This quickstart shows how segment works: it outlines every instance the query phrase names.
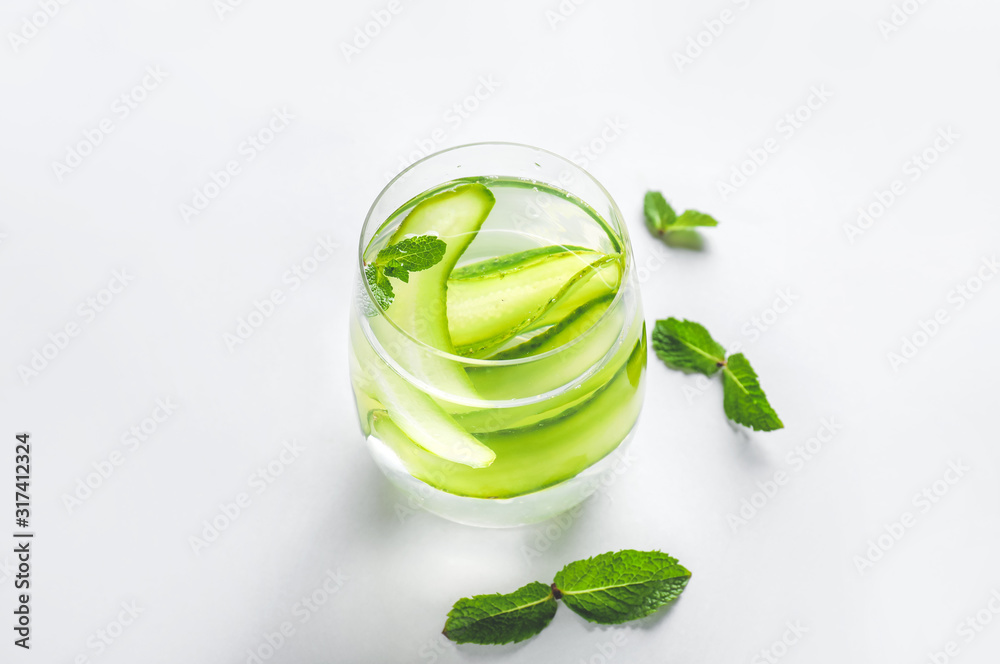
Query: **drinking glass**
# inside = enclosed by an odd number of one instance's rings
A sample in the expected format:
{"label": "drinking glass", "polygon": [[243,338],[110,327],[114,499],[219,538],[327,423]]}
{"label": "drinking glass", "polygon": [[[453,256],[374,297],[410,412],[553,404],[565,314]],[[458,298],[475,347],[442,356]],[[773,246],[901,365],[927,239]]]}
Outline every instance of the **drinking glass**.
{"label": "drinking glass", "polygon": [[[440,151],[412,164],[385,187],[371,206],[361,233],[350,327],[351,378],[361,427],[372,456],[385,475],[417,505],[455,522],[488,527],[516,526],[546,520],[578,504],[593,492],[633,432],[643,401],[647,338],[628,234],[619,209],[603,186],[579,166],[547,150],[513,143],[478,143]],[[409,304],[398,304],[421,273],[413,272],[408,283],[396,281],[396,300],[386,306],[365,272],[390,235],[404,236],[410,213],[425,201],[438,204],[442,192],[457,192],[459,196],[483,195],[496,201],[440,290],[411,288]],[[445,348],[428,343],[428,331],[447,325]],[[393,313],[405,309],[416,313],[409,326],[398,324]],[[462,237],[439,235],[446,244]]]}

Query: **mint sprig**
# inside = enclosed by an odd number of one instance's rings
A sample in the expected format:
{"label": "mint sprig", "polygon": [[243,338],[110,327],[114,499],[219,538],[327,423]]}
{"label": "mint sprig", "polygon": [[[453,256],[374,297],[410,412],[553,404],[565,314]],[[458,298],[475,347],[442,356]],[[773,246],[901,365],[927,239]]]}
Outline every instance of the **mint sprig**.
{"label": "mint sprig", "polygon": [[516,643],[536,635],[550,623],[557,609],[556,600],[560,599],[572,610],[589,621],[604,624],[618,624],[650,615],[678,597],[684,590],[692,574],[674,558],[659,551],[624,550],[600,555],[568,564],[559,572],[550,586],[537,582],[531,583],[510,594],[480,595],[459,600],[449,613],[443,632],[446,637],[459,643],[494,644]]}
{"label": "mint sprig", "polygon": [[644,203],[644,214],[647,226],[651,233],[659,237],[669,244],[680,246],[697,246],[697,235],[693,229],[700,227],[714,227],[718,225],[718,221],[709,215],[693,210],[688,210],[679,215],[659,191],[649,191],[645,194]]}
{"label": "mint sprig", "polygon": [[723,347],[715,341],[704,327],[695,322],[671,318],[657,321],[652,336],[652,345],[657,355],[668,367],[689,373],[696,372],[711,376],[723,370],[724,411],[729,419],[757,431],[771,431],[783,428],[783,423],[769,403],[760,385],[759,378],[743,354],[739,353],[726,357]]}
{"label": "mint sprig", "polygon": [[381,309],[386,310],[391,304],[395,295],[390,277],[405,283],[409,283],[409,273],[428,269],[442,260],[447,248],[446,242],[433,235],[422,235],[403,239],[379,251],[374,260],[365,266],[365,276],[375,300]]}

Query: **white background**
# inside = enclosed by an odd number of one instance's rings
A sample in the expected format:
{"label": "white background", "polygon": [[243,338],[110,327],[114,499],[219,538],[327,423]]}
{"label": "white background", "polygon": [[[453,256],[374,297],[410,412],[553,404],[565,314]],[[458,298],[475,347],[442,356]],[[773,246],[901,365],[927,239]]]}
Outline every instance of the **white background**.
{"label": "white background", "polygon": [[[386,4],[248,0],[221,15],[211,1],[68,2],[34,34],[22,21],[39,10],[38,0],[7,0],[0,15],[0,284],[0,441],[0,533],[13,532],[13,434],[26,429],[33,435],[33,649],[12,647],[13,578],[0,566],[0,662],[242,662],[287,620],[295,630],[267,662],[603,662],[607,652],[620,662],[752,662],[763,648],[783,655],[780,662],[924,662],[954,640],[963,664],[997,661],[1000,621],[986,608],[1000,584],[1000,500],[996,425],[1000,278],[988,281],[959,309],[957,291],[1000,246],[996,208],[1000,6],[968,0],[924,3],[896,32],[879,31],[894,11],[890,0],[829,3],[786,0],[582,3],[532,2],[403,1],[390,23],[348,60],[343,49]],[[701,321],[726,345],[742,342],[786,428],[766,435],[732,428],[723,417],[721,386],[669,371],[651,357],[646,404],[628,468],[571,522],[508,530],[472,530],[408,508],[368,458],[357,426],[347,375],[347,315],[357,239],[366,210],[388,178],[429,142],[434,149],[481,140],[524,141],[579,160],[611,191],[628,219],[649,323],[671,315]],[[438,634],[454,599],[547,580],[570,560],[620,548],[663,549],[694,571],[686,593],[669,611],[627,627],[594,627],[563,608],[542,635],[515,647],[453,646]],[[721,220],[701,252],[661,248],[642,226],[641,199],[646,188],[661,189],[677,207],[704,210]],[[231,159],[242,169],[203,212],[184,220],[181,209]],[[276,288],[285,299],[250,338],[230,351],[224,339]],[[190,540],[243,491],[251,501],[213,543],[195,553]],[[723,197],[718,184],[771,137],[779,147],[734,194]],[[941,308],[948,319],[908,362],[893,368],[888,356]],[[295,118],[252,162],[239,145],[266,125],[274,109],[287,109]],[[790,479],[746,524],[733,528],[728,517],[782,469]],[[859,572],[858,557],[908,511],[915,521],[878,561]],[[106,117],[114,128],[68,175],[53,170]],[[844,230],[896,180],[904,192],[860,235]],[[303,450],[261,494],[250,475],[279,456],[286,439]],[[800,469],[786,457],[816,433],[825,417],[842,428]],[[949,128],[958,137],[916,181],[906,164]],[[340,247],[295,289],[286,272],[306,260],[323,237]],[[294,605],[321,587],[329,570],[346,580],[303,624]],[[159,398],[177,407],[138,447],[122,436],[152,414]],[[148,66],[166,75],[125,118],[115,100],[141,83]],[[971,469],[931,505],[913,497],[945,476],[952,460]],[[70,322],[80,331],[34,375],[23,369]],[[822,86],[832,95],[792,133],[779,124]],[[686,65],[675,58],[725,9],[730,20]],[[115,452],[120,463],[79,505],[66,501]],[[118,270],[133,278],[99,313],[86,313]],[[794,646],[777,646],[790,620],[809,630]],[[115,625],[123,601],[143,613],[121,632]],[[957,632],[960,623],[984,609],[982,632]],[[781,290],[796,298],[786,313],[767,313]],[[118,636],[99,651],[99,629]],[[463,102],[476,109],[462,119],[452,108]],[[765,332],[751,333],[754,318],[770,321]]]}

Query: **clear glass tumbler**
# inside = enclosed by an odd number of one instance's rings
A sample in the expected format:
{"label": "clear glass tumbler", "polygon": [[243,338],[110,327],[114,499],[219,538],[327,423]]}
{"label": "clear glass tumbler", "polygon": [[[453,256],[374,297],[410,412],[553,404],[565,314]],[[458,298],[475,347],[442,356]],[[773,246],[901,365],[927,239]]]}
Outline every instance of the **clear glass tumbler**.
{"label": "clear glass tumbler", "polygon": [[[606,190],[586,171],[549,151],[513,143],[481,143],[444,150],[411,165],[386,186],[371,206],[360,237],[356,289],[350,324],[350,367],[360,423],[372,456],[389,479],[424,509],[460,523],[495,527],[520,525],[546,520],[578,504],[596,489],[601,475],[613,461],[609,455],[629,440],[642,406],[646,360],[646,334],[629,239],[620,211]],[[436,266],[407,274],[386,270],[391,302],[377,289],[374,266],[389,265],[390,246],[418,235],[433,235],[449,248]]]}

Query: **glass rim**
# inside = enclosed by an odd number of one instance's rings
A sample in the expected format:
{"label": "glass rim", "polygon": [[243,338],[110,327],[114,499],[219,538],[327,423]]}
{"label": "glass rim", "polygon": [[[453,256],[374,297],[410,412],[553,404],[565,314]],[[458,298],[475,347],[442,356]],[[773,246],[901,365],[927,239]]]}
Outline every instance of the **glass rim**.
{"label": "glass rim", "polygon": [[[512,141],[482,141],[449,147],[429,154],[417,160],[402,170],[385,185],[376,196],[366,215],[359,238],[356,276],[362,285],[365,297],[396,331],[411,343],[443,358],[464,365],[493,367],[524,364],[541,360],[557,355],[580,341],[603,323],[624,297],[626,281],[630,278],[633,260],[630,242],[621,212],[611,194],[590,172],[566,158],[550,150]],[[620,286],[608,307],[590,327],[575,338],[549,351],[525,357],[499,360],[466,357],[437,348],[417,339],[397,325],[377,301],[365,275],[364,253],[366,249],[365,235],[377,206],[382,199],[401,178],[425,162],[445,154],[464,149],[490,146],[513,147],[546,153],[583,174],[591,183],[595,185],[608,202],[614,219],[605,221],[616,225],[611,229],[616,232],[621,243],[624,260]],[[369,342],[383,359],[393,360],[385,352],[367,321],[368,316],[363,316],[364,320],[361,326]],[[600,366],[612,355],[628,331],[629,325],[627,320],[607,356],[594,365]],[[581,197],[576,196],[585,203],[591,204]],[[539,180],[552,187],[551,183]]]}

